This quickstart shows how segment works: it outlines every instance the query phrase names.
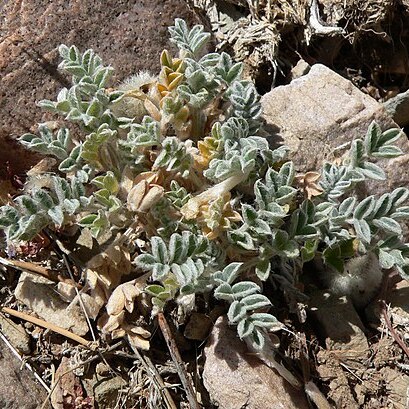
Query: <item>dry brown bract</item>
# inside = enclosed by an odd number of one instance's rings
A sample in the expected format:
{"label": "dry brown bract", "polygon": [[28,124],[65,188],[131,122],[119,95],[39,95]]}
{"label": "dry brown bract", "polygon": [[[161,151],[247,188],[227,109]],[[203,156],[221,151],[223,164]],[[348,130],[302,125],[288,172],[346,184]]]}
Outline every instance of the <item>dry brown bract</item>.
{"label": "dry brown bract", "polygon": [[304,193],[308,197],[306,198],[310,199],[315,196],[319,196],[324,190],[316,183],[320,178],[320,174],[317,172],[310,172],[312,171],[295,176],[295,182]]}

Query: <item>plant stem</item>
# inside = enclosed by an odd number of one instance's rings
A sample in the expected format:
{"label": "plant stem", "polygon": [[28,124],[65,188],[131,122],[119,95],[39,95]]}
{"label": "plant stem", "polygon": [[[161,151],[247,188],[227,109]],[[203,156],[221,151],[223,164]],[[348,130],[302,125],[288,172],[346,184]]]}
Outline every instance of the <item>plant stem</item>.
{"label": "plant stem", "polygon": [[159,326],[165,339],[170,353],[173,361],[175,365],[183,386],[185,390],[191,409],[200,409],[192,383],[186,370],[183,362],[179,352],[174,338],[164,315],[163,312],[159,312],[157,317],[158,319]]}
{"label": "plant stem", "polygon": [[67,330],[56,325],[35,317],[19,311],[17,311],[7,307],[0,307],[0,311],[32,323],[36,325],[50,330],[60,334],[84,346],[91,347],[92,342],[85,339]]}

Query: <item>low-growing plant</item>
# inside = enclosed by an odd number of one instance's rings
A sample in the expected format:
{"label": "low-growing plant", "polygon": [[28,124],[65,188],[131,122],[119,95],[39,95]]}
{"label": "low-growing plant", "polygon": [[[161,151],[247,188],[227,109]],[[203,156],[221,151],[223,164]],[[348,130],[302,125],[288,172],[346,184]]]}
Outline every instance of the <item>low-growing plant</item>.
{"label": "low-growing plant", "polygon": [[[228,303],[228,322],[236,326],[239,337],[255,350],[261,351],[265,348],[268,332],[282,327],[271,310],[275,300],[262,291],[267,281],[279,288],[296,290],[303,264],[319,257],[328,268],[343,272],[345,260],[374,253],[383,269],[395,267],[405,279],[409,274],[409,246],[402,241],[401,223],[409,218],[408,190],[402,187],[378,197],[371,196],[359,201],[354,190],[367,179],[384,180],[386,176],[374,159],[398,157],[403,152],[393,143],[402,135],[399,129],[382,130],[373,122],[364,137],[355,139],[341,163],[325,163],[319,173],[297,175],[287,147],[270,148],[269,140],[259,135],[262,128],[260,99],[253,83],[241,79],[242,64],[235,63],[227,53],[203,53],[210,36],[200,25],[189,29],[183,20],[176,19],[175,25],[169,29],[171,40],[179,50],[177,57],[165,50],[160,57],[162,68],[158,76],[142,73],[116,89],[106,88],[113,69],[103,65],[101,60],[91,49],[82,54],[75,46],[60,46],[62,61],[60,68],[72,75],[72,88],[60,90],[56,101],[40,101],[40,106],[79,124],[83,132],[72,134],[65,126],[54,132],[45,124],[40,124],[38,134],[25,134],[19,140],[28,148],[56,158],[59,163],[57,172],[40,175],[36,184],[0,209],[0,224],[9,243],[32,240],[44,227],[58,232],[66,230],[88,232],[102,244],[126,232],[131,239],[130,258],[139,269],[151,273],[145,291],[151,298],[153,315],[164,309],[168,301],[173,300],[186,311],[193,308],[197,294],[213,294],[214,299]],[[118,279],[107,280],[105,291],[109,295]],[[120,274],[120,258],[116,257],[116,273]]]}

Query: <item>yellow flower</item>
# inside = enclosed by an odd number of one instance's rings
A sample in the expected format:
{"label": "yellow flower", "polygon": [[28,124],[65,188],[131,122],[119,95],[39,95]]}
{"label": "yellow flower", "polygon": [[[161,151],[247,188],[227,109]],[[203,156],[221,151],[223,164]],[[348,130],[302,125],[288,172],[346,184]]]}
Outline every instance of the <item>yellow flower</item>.
{"label": "yellow flower", "polygon": [[225,194],[207,203],[200,206],[196,219],[204,234],[208,239],[213,240],[217,238],[224,231],[231,229],[231,223],[241,221],[242,219],[239,213],[233,210],[230,201],[231,197],[230,193],[225,193]]}

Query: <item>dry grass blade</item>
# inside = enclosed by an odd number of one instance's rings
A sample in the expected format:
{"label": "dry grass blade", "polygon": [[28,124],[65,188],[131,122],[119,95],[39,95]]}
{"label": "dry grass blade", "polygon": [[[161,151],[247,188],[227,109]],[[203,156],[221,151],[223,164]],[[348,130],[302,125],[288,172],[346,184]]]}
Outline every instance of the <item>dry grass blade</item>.
{"label": "dry grass blade", "polygon": [[0,311],[32,323],[39,326],[50,330],[57,333],[78,343],[87,347],[91,347],[91,342],[65,329],[53,324],[38,318],[33,317],[25,313],[18,311],[12,309],[7,307],[0,307]]}
{"label": "dry grass blade", "polygon": [[24,261],[8,259],[0,257],[0,263],[8,267],[14,268],[18,270],[41,276],[49,280],[57,283],[61,282],[69,284],[77,288],[81,286],[72,279],[66,278],[62,276],[57,272],[53,271],[34,263]]}
{"label": "dry grass blade", "polygon": [[382,301],[381,305],[383,317],[388,328],[393,338],[402,349],[405,354],[409,359],[409,349],[405,343],[393,327],[389,317],[388,315],[386,303]]}
{"label": "dry grass blade", "polygon": [[192,383],[186,370],[175,341],[169,326],[163,313],[159,311],[158,316],[158,322],[162,333],[166,341],[169,351],[174,362],[179,376],[186,393],[191,409],[200,409]]}
{"label": "dry grass blade", "polygon": [[155,385],[163,394],[164,399],[168,409],[177,409],[177,407],[164,382],[161,376],[151,361],[148,357],[141,354],[138,349],[133,346],[130,341],[129,344],[134,352],[137,358],[142,364],[145,370],[148,375],[152,380]]}

